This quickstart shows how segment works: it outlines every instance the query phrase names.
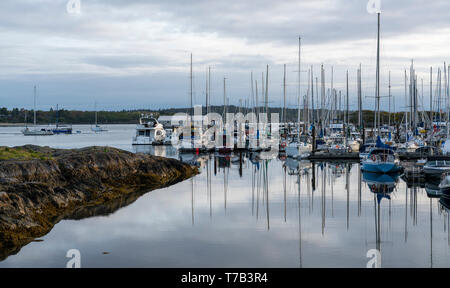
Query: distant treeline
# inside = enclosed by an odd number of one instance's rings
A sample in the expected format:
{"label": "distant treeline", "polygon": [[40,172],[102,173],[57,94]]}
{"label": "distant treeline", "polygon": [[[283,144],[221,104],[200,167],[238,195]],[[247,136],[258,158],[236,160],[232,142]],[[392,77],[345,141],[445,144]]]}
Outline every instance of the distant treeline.
{"label": "distant treeline", "polygon": [[[98,122],[102,124],[133,124],[137,123],[141,114],[146,113],[152,113],[156,116],[163,115],[173,115],[177,113],[191,113],[191,110],[186,108],[171,108],[160,110],[133,110],[111,111],[98,111]],[[95,111],[61,110],[57,111],[52,109],[49,111],[37,111],[37,123],[42,125],[53,124],[58,120],[59,123],[72,124],[93,124],[95,121]],[[28,110],[15,108],[11,110],[4,108],[0,108],[0,123],[33,123],[33,110]],[[372,127],[374,119],[374,111],[363,111],[363,119],[366,127]],[[286,110],[286,117],[287,121],[292,122],[297,121],[298,115],[298,110],[290,108]],[[401,122],[404,116],[404,112],[391,114],[391,124],[397,123]],[[228,113],[236,113],[240,111],[244,113],[250,112],[244,108],[240,108],[236,106],[230,106],[226,108]],[[351,123],[357,124],[358,120],[358,111],[351,111],[349,114]],[[216,113],[223,114],[223,106],[212,106],[209,111]],[[280,121],[282,116],[282,108],[277,108],[269,107],[269,113],[279,113]],[[389,116],[389,112],[382,112],[381,117],[382,123],[388,123]],[[341,121],[344,117],[344,111],[337,115]],[[206,114],[206,108],[203,108],[203,113]],[[260,113],[264,109],[260,107]],[[303,121],[303,110],[301,116]]]}
{"label": "distant treeline", "polygon": [[[56,122],[68,124],[91,124],[95,123],[95,111],[61,110],[57,111],[52,109],[49,111],[37,111],[37,123],[42,125],[55,124]],[[138,111],[99,111],[97,116],[98,118],[98,123],[103,124],[132,124],[137,123],[142,112]],[[33,123],[33,110],[17,109],[8,110],[5,108],[0,108],[0,123]]]}

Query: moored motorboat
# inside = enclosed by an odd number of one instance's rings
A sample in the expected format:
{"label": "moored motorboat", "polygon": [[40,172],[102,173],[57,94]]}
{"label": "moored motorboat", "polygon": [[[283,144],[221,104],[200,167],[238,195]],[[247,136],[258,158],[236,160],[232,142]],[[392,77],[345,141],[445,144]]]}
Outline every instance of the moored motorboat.
{"label": "moored motorboat", "polygon": [[435,161],[428,161],[424,166],[423,170],[426,175],[426,176],[434,178],[440,178],[443,173],[447,173],[450,172],[450,161],[441,160],[437,160]]}
{"label": "moored motorboat", "polygon": [[312,145],[308,143],[302,143],[304,142],[299,143],[291,142],[290,144],[285,147],[286,155],[290,158],[296,158],[294,159],[301,158],[307,156],[311,153],[312,149]]}
{"label": "moored motorboat", "polygon": [[359,152],[361,145],[360,146],[360,141],[356,140],[349,140],[348,143],[348,145],[351,151],[354,152]]}
{"label": "moored motorboat", "polygon": [[102,132],[106,132],[109,131],[105,128],[99,125],[94,125],[96,126],[92,126],[91,129],[93,132],[98,133]]}
{"label": "moored motorboat", "polygon": [[150,116],[146,115],[142,115],[136,128],[136,135],[133,139],[132,144],[135,145],[162,145],[164,141],[166,136],[166,132],[163,127],[163,125],[159,123],[156,119]]}

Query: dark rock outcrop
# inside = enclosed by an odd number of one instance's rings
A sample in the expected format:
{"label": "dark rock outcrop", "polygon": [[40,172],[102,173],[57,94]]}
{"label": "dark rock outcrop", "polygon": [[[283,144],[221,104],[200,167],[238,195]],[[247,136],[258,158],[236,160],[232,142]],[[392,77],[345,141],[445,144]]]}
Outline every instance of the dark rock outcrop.
{"label": "dark rock outcrop", "polygon": [[169,159],[140,154],[135,154],[117,149],[102,147],[91,147],[82,149],[66,150],[52,149],[47,147],[25,146],[19,149],[46,155],[40,159],[24,160],[0,160],[0,259],[19,250],[24,245],[48,233],[56,223],[63,219],[79,219],[100,214],[111,213],[117,209],[136,200],[139,196],[151,190],[168,186],[191,177],[197,173],[197,169],[174,159]]}

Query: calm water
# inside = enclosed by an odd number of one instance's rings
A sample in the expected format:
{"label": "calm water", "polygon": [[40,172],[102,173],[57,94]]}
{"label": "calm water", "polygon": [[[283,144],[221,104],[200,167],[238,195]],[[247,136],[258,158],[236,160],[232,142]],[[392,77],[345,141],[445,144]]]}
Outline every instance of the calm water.
{"label": "calm water", "polygon": [[[139,151],[196,162],[201,168],[201,174],[194,178],[167,188],[150,192],[140,197],[131,197],[104,207],[102,215],[78,220],[65,220],[57,224],[51,232],[41,238],[42,242],[33,242],[23,247],[17,255],[11,255],[1,263],[0,267],[64,267],[69,259],[65,257],[69,249],[80,249],[82,267],[365,267],[368,261],[365,254],[371,249],[381,250],[383,267],[450,267],[449,214],[438,198],[428,198],[426,189],[418,187],[407,188],[407,184],[398,177],[373,177],[360,173],[359,164],[333,163],[314,164],[280,160],[276,155],[243,154],[230,157],[180,155],[170,147],[139,147]],[[96,145],[107,145],[135,152],[130,143],[134,132],[134,125],[113,125],[108,133],[92,134],[89,126],[76,126],[73,130],[83,130],[81,135],[28,138],[21,135],[18,128],[0,128],[0,146],[13,146],[27,144],[45,145],[60,148],[73,148]]]}

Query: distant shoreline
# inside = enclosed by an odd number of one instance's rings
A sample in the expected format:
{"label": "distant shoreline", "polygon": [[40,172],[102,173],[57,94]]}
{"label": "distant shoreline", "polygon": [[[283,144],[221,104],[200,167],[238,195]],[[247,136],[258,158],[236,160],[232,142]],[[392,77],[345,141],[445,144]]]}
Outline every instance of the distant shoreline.
{"label": "distant shoreline", "polygon": [[[27,125],[24,123],[0,123],[0,128],[15,127],[24,127]],[[133,125],[138,124],[137,122],[135,123],[115,123],[101,124],[102,126],[115,125]],[[96,124],[77,123],[73,124],[68,124],[73,126],[78,125],[83,125],[87,126],[94,125]],[[38,127],[42,127],[55,126],[55,124],[37,124]],[[28,123],[28,127],[32,127],[33,125],[32,123]],[[67,123],[61,123],[62,126],[64,124],[67,125]]]}
{"label": "distant shoreline", "polygon": [[25,123],[0,123],[0,127],[25,127]]}

